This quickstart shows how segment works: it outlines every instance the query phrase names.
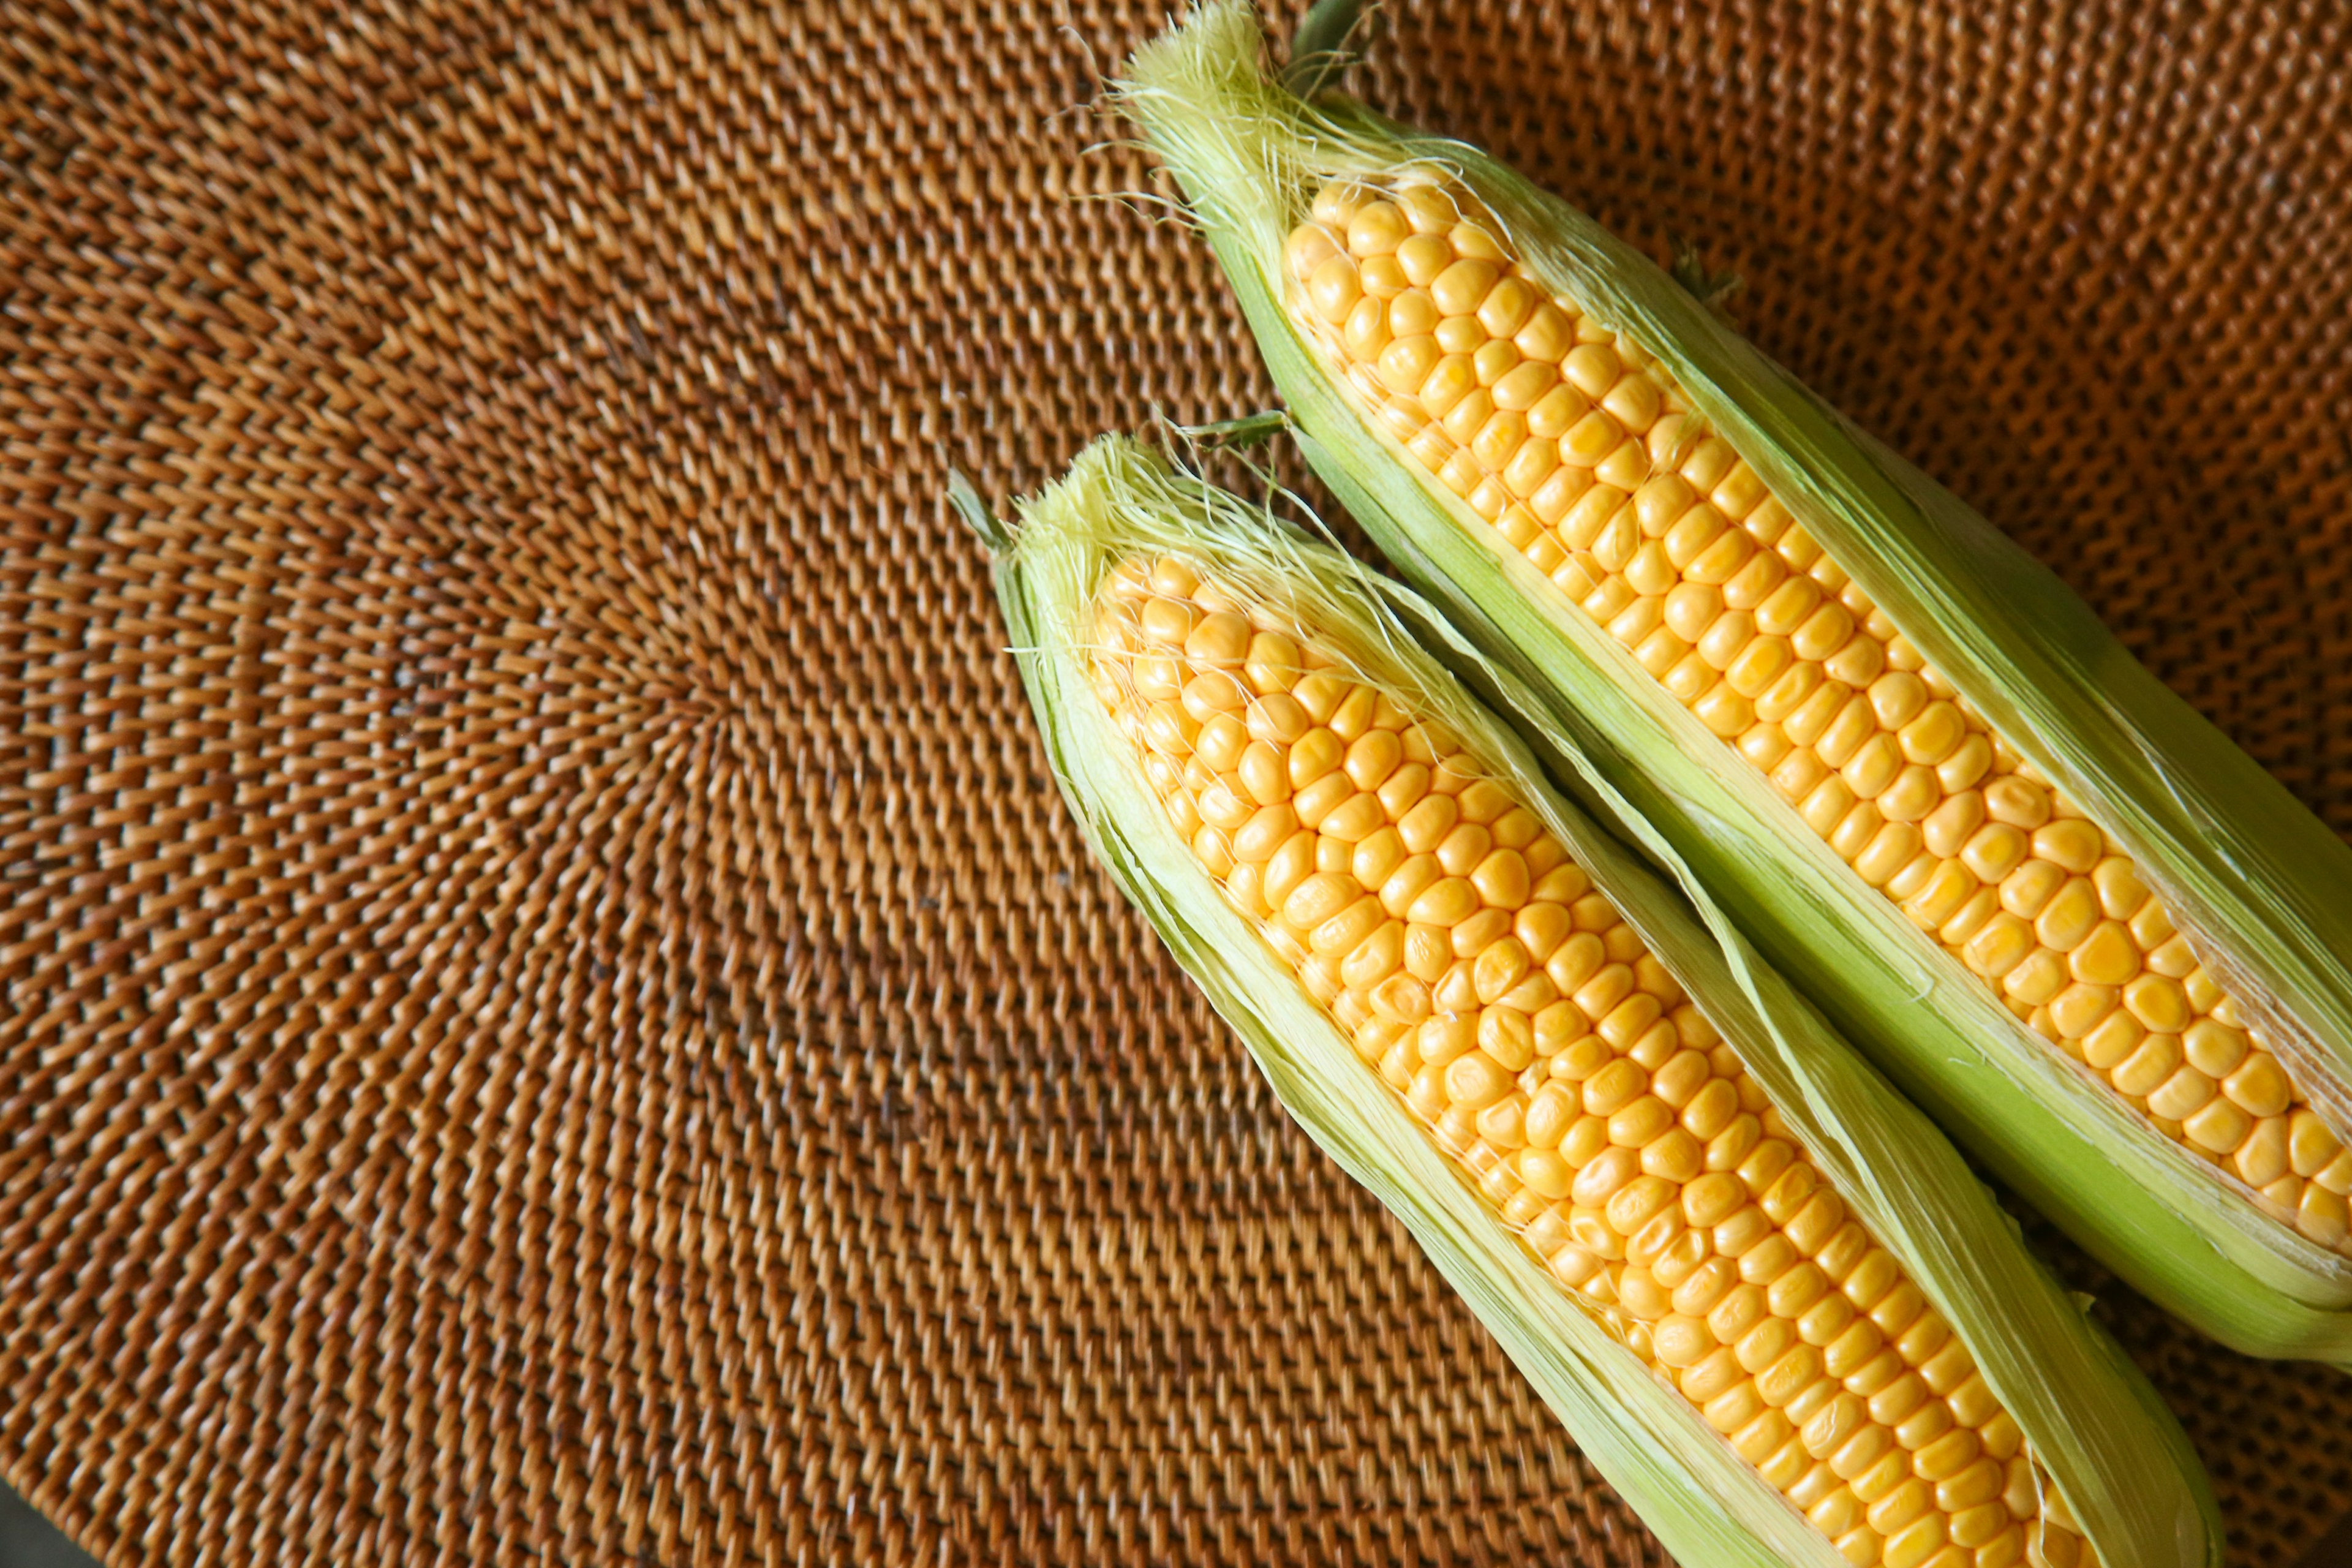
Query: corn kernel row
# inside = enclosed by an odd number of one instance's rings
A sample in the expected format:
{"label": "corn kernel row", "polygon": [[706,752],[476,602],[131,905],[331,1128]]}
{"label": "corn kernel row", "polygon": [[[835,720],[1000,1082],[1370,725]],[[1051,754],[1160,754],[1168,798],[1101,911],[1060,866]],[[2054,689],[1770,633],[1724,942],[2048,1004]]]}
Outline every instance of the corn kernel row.
{"label": "corn kernel row", "polygon": [[1854,1563],[1905,1568],[2073,1568],[2096,1563],[1958,1339],[1826,1182],[1728,1047],[1555,837],[1443,729],[1407,711],[1297,627],[1176,558],[1127,562],[1108,580],[1096,638],[1096,689],[1136,748],[1139,767],[1196,856],[1377,1071],[1544,1261]]}
{"label": "corn kernel row", "polygon": [[1707,435],[1662,367],[1515,262],[1475,205],[1433,182],[1381,189],[1346,181],[1324,188],[1285,247],[1292,310],[1372,414],[1415,460],[1491,523],[1706,725],[1760,771],[1839,857],[1985,980],[2020,1019],[2102,1079],[2166,1135],[2250,1186],[2265,1210],[2321,1245],[2352,1254],[2352,1152],[2317,1114],[2111,839],[2017,755],[1776,500],[1725,439]]}

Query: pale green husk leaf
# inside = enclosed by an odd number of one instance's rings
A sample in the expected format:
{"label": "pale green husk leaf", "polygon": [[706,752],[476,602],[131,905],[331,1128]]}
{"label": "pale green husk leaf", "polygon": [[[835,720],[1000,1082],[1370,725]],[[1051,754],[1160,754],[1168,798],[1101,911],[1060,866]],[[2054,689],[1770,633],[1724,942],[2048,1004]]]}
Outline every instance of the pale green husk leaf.
{"label": "pale green husk leaf", "polygon": [[[1450,725],[1563,843],[1738,1051],[1838,1190],[1962,1337],[2107,1563],[2189,1567],[2220,1562],[2219,1528],[2198,1462],[2150,1388],[2027,1253],[2006,1217],[1949,1146],[1752,952],[1674,857],[1505,669],[1487,664],[1422,601],[1117,437],[1084,453],[1066,479],[1022,509],[1018,536],[997,546],[999,595],[1057,778],[1098,857],[1250,1048],[1292,1116],[1398,1215],[1601,1468],[1688,1568],[1748,1563],[1834,1564],[1834,1550],[1540,1267],[1374,1075],[1277,956],[1223,898],[1142,782],[1133,752],[1088,680],[1087,637],[1103,574],[1132,552],[1171,552],[1201,563],[1320,636],[1402,704]],[[1543,780],[1546,764],[1675,874],[1698,912]],[[1469,695],[1423,643],[1469,668],[1543,746],[1544,761]]]}
{"label": "pale green husk leaf", "polygon": [[2249,1352],[2352,1362],[2352,1264],[2280,1225],[2013,1018],[1981,983],[1836,858],[1775,794],[1595,624],[1355,407],[1280,303],[1281,244],[1323,180],[1423,165],[1464,181],[1497,215],[1521,256],[1599,320],[1652,350],[1796,516],[2006,736],[2123,843],[2235,994],[2266,1022],[2290,1071],[2340,1127],[2352,1102],[2352,854],[2256,766],[2145,672],[2065,588],[1958,500],[1847,425],[1755,351],[1647,258],[1472,147],[1407,132],[1332,97],[1308,107],[1265,77],[1255,20],[1245,5],[1217,4],[1137,56],[1122,101],[1171,165],[1235,289],[1312,463],[1385,552],[1483,651],[1538,690],[1548,717],[1599,761],[1769,954],[1950,1131],[2136,1288],[2209,1333]]}

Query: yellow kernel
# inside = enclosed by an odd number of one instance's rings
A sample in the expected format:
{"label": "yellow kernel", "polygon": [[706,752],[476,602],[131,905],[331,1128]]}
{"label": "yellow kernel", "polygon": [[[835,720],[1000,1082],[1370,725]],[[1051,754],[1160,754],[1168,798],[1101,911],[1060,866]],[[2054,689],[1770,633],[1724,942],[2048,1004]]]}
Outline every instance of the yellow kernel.
{"label": "yellow kernel", "polygon": [[[1914,1452],[1913,1470],[1921,1479],[1937,1488],[1959,1477],[1978,1464],[1982,1447],[1973,1429],[1956,1426]],[[1948,1511],[1955,1511],[1939,1496],[1937,1504]],[[1949,1418],[1948,1405],[1939,1406]]]}
{"label": "yellow kernel", "polygon": [[1661,411],[1660,393],[1656,384],[1646,375],[1634,374],[1622,376],[1601,399],[1601,405],[1631,433],[1645,432],[1656,420]]}
{"label": "yellow kernel", "polygon": [[2174,934],[2151,949],[2142,943],[2150,970],[2167,977],[2185,981],[2198,970],[2198,962],[2192,949],[2184,936]]}
{"label": "yellow kernel", "polygon": [[1858,860],[1885,823],[1874,802],[1863,800],[1852,806],[1834,826],[1828,837],[1830,847],[1842,858],[1851,863]]}
{"label": "yellow kernel", "polygon": [[1492,389],[1523,361],[1516,347],[1507,342],[1487,341],[1481,343],[1473,353],[1473,363],[1480,385]]}
{"label": "yellow kernel", "polygon": [[1586,342],[1574,349],[1564,361],[1564,373],[1567,378],[1589,397],[1599,400],[1612,389],[1622,374],[1622,364],[1615,352],[1604,343]]}
{"label": "yellow kernel", "polygon": [[[1443,416],[1440,423],[1448,437],[1465,446],[1473,441],[1497,410],[1489,392],[1481,387],[1467,394]],[[1485,471],[1484,460],[1473,453],[1467,460],[1473,487]]]}
{"label": "yellow kernel", "polygon": [[[1447,931],[1450,943],[1456,956],[1467,960],[1475,959],[1490,944],[1508,935],[1512,919],[1507,911],[1487,908],[1480,910]],[[1475,988],[1468,994],[1475,996]]]}
{"label": "yellow kernel", "polygon": [[1767,493],[1759,476],[1743,461],[1736,463],[1714,488],[1711,500],[1726,516],[1736,520],[1743,518],[1766,498]]}
{"label": "yellow kernel", "polygon": [[1727,610],[1711,623],[1696,642],[1698,651],[1710,668],[1719,671],[1727,668],[1755,636],[1754,618],[1748,613]]}
{"label": "yellow kernel", "polygon": [[1876,797],[1881,813],[1892,822],[1922,823],[1944,798],[1931,771],[1916,763],[1904,766]]}
{"label": "yellow kernel", "polygon": [[1418,288],[1423,288],[1454,259],[1452,247],[1442,236],[1424,232],[1415,234],[1402,240],[1395,248],[1396,258],[1411,282]]}
{"label": "yellow kernel", "polygon": [[[1769,773],[1791,751],[1791,744],[1779,725],[1760,721],[1741,735],[1737,744],[1741,755],[1760,771]],[[1739,667],[1736,662],[1733,670],[1727,672],[1727,679],[1736,679]]]}
{"label": "yellow kernel", "polygon": [[1863,742],[1841,768],[1842,776],[1859,798],[1874,799],[1891,785],[1903,767],[1900,751],[1893,737],[1882,732]]}
{"label": "yellow kernel", "polygon": [[1867,1503],[1874,1503],[1894,1493],[1913,1479],[1908,1474],[1908,1455],[1891,1448],[1874,1463],[1848,1483],[1856,1497]]}
{"label": "yellow kernel", "polygon": [[1929,705],[1916,717],[1901,727],[1900,744],[1906,758],[1912,763],[1932,767],[1950,758],[1966,737],[1966,724],[1956,708],[1948,702],[1937,701]]}
{"label": "yellow kernel", "polygon": [[1418,763],[1408,763],[1391,773],[1379,786],[1377,792],[1384,812],[1393,820],[1400,820],[1428,795],[1433,775],[1428,765]]}
{"label": "yellow kernel", "polygon": [[1906,1477],[1869,1508],[1868,1516],[1873,1528],[1892,1537],[1933,1511],[1932,1491],[1927,1484],[1915,1477]]}
{"label": "yellow kernel", "polygon": [[[1824,1367],[1830,1375],[1843,1379],[1852,1377],[1881,1353],[1885,1340],[1883,1332],[1865,1317],[1856,1316],[1824,1349]],[[1850,1310],[1856,1310],[1851,1298],[1842,1290],[1839,1299],[1846,1300]]]}
{"label": "yellow kernel", "polygon": [[1392,339],[1381,350],[1376,368],[1383,384],[1399,396],[1415,395],[1428,381],[1444,356],[1434,338],[1427,334]]}
{"label": "yellow kernel", "polygon": [[[1561,524],[1563,541],[1590,546],[1596,561],[1612,574],[1622,571],[1644,543],[1630,509],[1622,508],[1620,494],[1609,487],[1595,485]],[[1628,584],[1613,578],[1583,606],[1596,619],[1605,621],[1632,602],[1636,591]]]}
{"label": "yellow kernel", "polygon": [[1622,442],[1606,456],[1594,469],[1595,479],[1628,493],[1639,488],[1650,475],[1650,462],[1643,443],[1637,438],[1630,438]]}
{"label": "yellow kernel", "polygon": [[[1807,577],[1794,575],[1771,593],[1757,609],[1759,628],[1771,635],[1789,636],[1809,623],[1821,605],[1822,596],[1819,585]],[[1822,654],[1805,652],[1805,645],[1800,644],[1797,650],[1801,657],[1817,659]],[[1844,639],[1840,636],[1831,648]]]}
{"label": "yellow kernel", "polygon": [[1794,666],[1794,656],[1789,641],[1784,637],[1759,636],[1751,639],[1726,668],[1725,676],[1735,690],[1750,699],[1759,699],[1774,687],[1791,668],[1808,668]]}
{"label": "yellow kernel", "polygon": [[1591,403],[1572,385],[1559,383],[1528,409],[1530,435],[1540,439],[1557,439],[1577,426],[1591,411]]}
{"label": "yellow kernel", "polygon": [[1497,269],[1493,262],[1467,257],[1454,262],[1430,280],[1430,293],[1443,313],[1448,316],[1470,315],[1478,310],[1497,280]]}
{"label": "yellow kernel", "polygon": [[1643,595],[1653,615],[1663,621],[1664,606],[1654,596],[1663,595],[1677,581],[1675,572],[1659,542],[1651,541],[1641,545],[1623,568],[1624,580],[1640,594]]}
{"label": "yellow kernel", "polygon": [[1992,821],[1978,830],[1963,847],[1959,858],[1982,883],[2000,884],[2024,860],[2030,847],[2024,834],[2010,825]]}
{"label": "yellow kernel", "polygon": [[2290,1173],[2289,1117],[2274,1112],[2259,1118],[2232,1158],[2240,1177],[2259,1190],[2283,1179],[2292,1182],[2299,1181]]}
{"label": "yellow kernel", "polygon": [[1957,792],[1975,787],[1990,770],[1993,758],[1990,742],[1981,734],[1972,734],[1941,763],[1936,764],[1939,781],[1948,792]]}
{"label": "yellow kernel", "polygon": [[2223,1079],[2222,1089],[2230,1100],[2255,1118],[2273,1119],[2281,1116],[2292,1100],[2292,1086],[2274,1058],[2266,1052],[2254,1052]]}
{"label": "yellow kernel", "polygon": [[[1325,838],[1337,840],[1347,845],[1356,845],[1384,828],[1388,818],[1376,795],[1358,790],[1316,818],[1314,825]],[[1307,820],[1308,813],[1303,805],[1293,808],[1300,811],[1302,822]],[[1304,803],[1306,791],[1299,798]]]}
{"label": "yellow kernel", "polygon": [[1431,885],[1416,897],[1410,907],[1407,917],[1415,923],[1449,929],[1465,921],[1482,906],[1474,885],[1462,877],[1446,877]]}
{"label": "yellow kernel", "polygon": [[1327,258],[1342,254],[1329,229],[1319,222],[1311,221],[1297,226],[1285,242],[1286,271],[1296,280],[1307,279]]}
{"label": "yellow kernel", "polygon": [[1445,1068],[1445,1085],[1454,1104],[1480,1110],[1502,1099],[1510,1089],[1513,1076],[1483,1051],[1473,1051],[1454,1059]]}
{"label": "yellow kernel", "polygon": [[1559,437],[1561,456],[1566,463],[1583,469],[1596,468],[1622,441],[1622,431],[1612,417],[1603,411],[1595,409],[1585,414]]}
{"label": "yellow kernel", "polygon": [[1867,693],[1879,725],[1888,731],[1900,731],[1925,709],[1929,700],[1925,683],[1915,675],[1897,671],[1883,675],[1870,684]]}
{"label": "yellow kernel", "polygon": [[1605,1213],[1609,1226],[1621,1237],[1631,1237],[1678,1196],[1674,1184],[1654,1174],[1642,1173],[1622,1186],[1606,1201]]}
{"label": "yellow kernel", "polygon": [[1958,855],[1967,842],[1984,822],[1984,805],[1981,794],[1972,790],[1946,796],[1922,821],[1924,839],[1930,851],[1946,859]]}
{"label": "yellow kernel", "polygon": [[2111,919],[2129,921],[2148,902],[2148,894],[2131,862],[2123,857],[2110,857],[2097,863],[2092,873],[2092,879],[2099,894],[2104,912]]}
{"label": "yellow kernel", "polygon": [[2053,999],[2065,986],[2067,975],[2063,962],[2050,949],[2037,948],[2001,978],[2003,993],[2030,1009],[2039,1007]]}
{"label": "yellow kernel", "polygon": [[[1818,666],[1800,662],[1790,665],[1768,690],[1757,699],[1759,717],[1778,724],[1793,718],[1824,689],[1824,679]],[[1792,728],[1787,731],[1794,742],[1800,738]],[[1771,640],[1788,647],[1787,639],[1776,637]]]}
{"label": "yellow kernel", "polygon": [[1360,266],[1360,280],[1366,295],[1373,300],[1383,301],[1396,298],[1412,286],[1402,266],[1392,254],[1367,257]]}
{"label": "yellow kernel", "polygon": [[[1408,289],[1387,302],[1387,327],[1391,339],[1403,339],[1433,334],[1443,316],[1424,289],[1416,287]],[[1417,282],[1425,280],[1414,276],[1414,268],[1408,263],[1406,267],[1407,275]]]}
{"label": "yellow kernel", "polygon": [[2032,847],[2035,857],[2061,865],[2068,871],[2079,875],[2088,874],[2098,863],[2104,852],[2104,839],[2096,827],[2082,818],[2067,818],[2046,823],[2033,832]]}
{"label": "yellow kernel", "polygon": [[2174,1075],[2184,1060],[2179,1036],[2158,1033],[2147,1035],[2130,1055],[2116,1066],[2110,1079],[2120,1092],[2132,1097],[2147,1097]]}
{"label": "yellow kernel", "polygon": [[2115,1009],[2119,993],[2111,986],[2077,982],[2059,993],[2050,1003],[2052,1018],[2062,1039],[2079,1040],[2090,1036]]}
{"label": "yellow kernel", "polygon": [[[2086,878],[2076,877],[2062,880],[2035,918],[2037,934],[2043,944],[2060,952],[2071,952],[2084,944],[2101,921],[2095,890]],[[2050,878],[2064,879],[2064,870],[2048,860],[2038,858],[2029,861],[2011,880],[2048,866]],[[2138,970],[2138,954],[2124,934],[2130,964],[2124,973],[2104,983],[2119,984]]]}
{"label": "yellow kernel", "polygon": [[1823,662],[1824,670],[1832,678],[1855,688],[1866,687],[1876,679],[1885,667],[1884,646],[1865,629],[1858,632]]}
{"label": "yellow kernel", "polygon": [[1453,196],[1439,184],[1412,184],[1392,198],[1415,234],[1444,237],[1461,221],[1461,213]]}
{"label": "yellow kernel", "polygon": [[1885,888],[1920,852],[1920,835],[1914,826],[1898,822],[1886,822],[1879,827],[1852,863],[1865,883],[1874,888]]}
{"label": "yellow kernel", "polygon": [[1685,458],[1680,466],[1680,472],[1695,488],[1703,492],[1713,490],[1739,459],[1727,442],[1718,437],[1710,437],[1699,442]]}
{"label": "yellow kernel", "polygon": [[1528,361],[1517,364],[1501,376],[1492,385],[1491,392],[1498,407],[1524,413],[1534,408],[1554,391],[1559,384],[1557,368],[1538,361]]}
{"label": "yellow kernel", "polygon": [[1646,538],[1664,538],[1677,521],[1692,510],[1696,496],[1686,482],[1675,473],[1660,473],[1647,479],[1633,495],[1633,505],[1638,521]]}
{"label": "yellow kernel", "polygon": [[1383,200],[1373,200],[1357,208],[1346,220],[1346,237],[1349,249],[1359,257],[1392,253],[1412,233],[1410,222],[1395,204]]}
{"label": "yellow kernel", "polygon": [[[1391,340],[1386,302],[1382,298],[1366,295],[1358,299],[1350,309],[1341,328],[1341,338],[1349,354],[1360,362],[1373,363]],[[1350,379],[1370,395],[1376,395],[1381,388],[1363,385],[1351,366]]]}
{"label": "yellow kernel", "polygon": [[2100,985],[2119,985],[2140,973],[2140,956],[2125,926],[2112,920],[2099,923],[2086,939],[2073,950],[2069,961],[2070,973],[2078,980]]}
{"label": "yellow kernel", "polygon": [[[1313,952],[1338,958],[1347,954],[1371,937],[1387,917],[1376,899],[1365,894],[1313,927],[1309,941]],[[1350,890],[1360,886],[1350,878],[1342,879]],[[1287,919],[1291,906],[1286,900],[1284,911]]]}
{"label": "yellow kernel", "polygon": [[1394,731],[1374,729],[1360,733],[1349,745],[1342,761],[1342,771],[1360,790],[1376,790],[1396,769],[1402,761],[1402,741]]}
{"label": "yellow kernel", "polygon": [[1930,1511],[1917,1518],[1886,1541],[1880,1561],[1880,1568],[1926,1568],[1931,1559],[1947,1542],[1947,1521],[1941,1513]]}
{"label": "yellow kernel", "polygon": [[1727,584],[1744,569],[1758,548],[1751,538],[1740,530],[1726,530],[1688,564],[1687,573],[1694,580],[1713,584]]}
{"label": "yellow kernel", "polygon": [[1330,183],[1316,194],[1312,211],[1316,221],[1328,230],[1348,231],[1348,219],[1374,196],[1356,181],[1340,180]]}
{"label": "yellow kernel", "polygon": [[2046,788],[2013,774],[1995,779],[1984,786],[1988,813],[1993,820],[2029,832],[2038,828],[2051,818],[2050,793]]}
{"label": "yellow kernel", "polygon": [[[1476,313],[1481,325],[1499,339],[1513,339],[1530,325],[1540,303],[1538,295],[1523,279],[1503,278],[1495,284],[1478,306]],[[1522,354],[1528,351],[1520,345]]]}
{"label": "yellow kernel", "polygon": [[1755,722],[1754,705],[1726,679],[1709,689],[1692,707],[1693,713],[1717,736],[1728,741],[1747,729]]}
{"label": "yellow kernel", "polygon": [[1608,1117],[1611,1142],[1616,1145],[1643,1150],[1674,1126],[1675,1112],[1654,1095],[1644,1094]]}
{"label": "yellow kernel", "polygon": [[1961,948],[2000,911],[1995,889],[1980,887],[1976,895],[1968,900],[1937,931],[1938,938],[1948,947]]}
{"label": "yellow kernel", "polygon": [[1727,603],[1737,609],[1755,609],[1768,600],[1788,576],[1788,569],[1778,554],[1759,549],[1723,584]]}
{"label": "yellow kernel", "polygon": [[2236,1069],[2248,1055],[2249,1042],[2245,1034],[2207,1018],[2193,1023],[2182,1036],[2184,1057],[2200,1070],[2216,1079],[2225,1078]]}
{"label": "yellow kernel", "polygon": [[1949,920],[1979,887],[1972,874],[1958,861],[1947,860],[1939,864],[1926,882],[1905,905],[1906,913],[1916,923],[1931,931]]}
{"label": "yellow kernel", "polygon": [[2352,1206],[2344,1196],[2315,1180],[2305,1188],[2294,1219],[2297,1230],[2324,1247],[2338,1248],[2352,1233]]}
{"label": "yellow kernel", "polygon": [[[1865,697],[1856,694],[1846,699],[1818,740],[1813,742],[1815,752],[1833,767],[1843,767],[1864,744],[1878,733]],[[1825,687],[1825,690],[1843,692],[1845,689],[1843,683]]]}
{"label": "yellow kernel", "polygon": [[[2006,1468],[2000,1460],[1983,1455],[1981,1439],[1964,1422],[1958,1430],[1968,1433],[1969,1448],[1977,1457],[1948,1477],[1937,1483],[1937,1505],[1948,1512],[1957,1513],[1999,1499],[2006,1485]],[[1918,1457],[1924,1459],[1927,1450]]]}
{"label": "yellow kernel", "polygon": [[1513,337],[1514,343],[1528,359],[1558,364],[1574,342],[1574,322],[1558,305],[1538,301]]}
{"label": "yellow kernel", "polygon": [[2253,1127],[2253,1118],[2232,1099],[2224,1095],[2212,1098],[2203,1107],[2182,1119],[2184,1133],[2190,1142],[2217,1155],[2231,1153],[2244,1142]]}
{"label": "yellow kernel", "polygon": [[1334,326],[1341,325],[1364,295],[1356,261],[1346,256],[1334,254],[1315,268],[1307,281],[1307,294],[1313,309],[1321,319]]}
{"label": "yellow kernel", "polygon": [[2175,1035],[2189,1026],[2189,1001],[2177,981],[2147,973],[2124,986],[2124,1005],[2131,1009],[2131,1015],[2152,1030],[2163,1030],[2168,1035]]}

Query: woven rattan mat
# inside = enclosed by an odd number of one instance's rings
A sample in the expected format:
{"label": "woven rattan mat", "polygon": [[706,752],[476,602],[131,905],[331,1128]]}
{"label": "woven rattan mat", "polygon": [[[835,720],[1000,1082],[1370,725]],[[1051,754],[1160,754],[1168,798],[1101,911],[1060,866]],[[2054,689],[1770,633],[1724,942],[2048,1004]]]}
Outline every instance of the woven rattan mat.
{"label": "woven rattan mat", "polygon": [[[1254,408],[1267,387],[1205,249],[1133,203],[1150,169],[1080,105],[1162,7],[1018,0],[286,5],[0,1],[0,1472],[113,1563],[1660,1563],[1660,1555],[1402,1236],[1291,1128],[1238,1047],[1089,863],[1045,773],[974,546],[938,499],[950,462],[1000,497],[1036,485],[1099,429]],[[2327,5],[1545,5],[1401,3],[1360,85],[1381,105],[1487,142],[1662,252],[1679,236],[1748,279],[1740,313],[1767,347],[2000,519],[2082,589],[2149,660],[2341,829],[2352,829],[2352,46]],[[2102,1309],[2182,1415],[2224,1493],[2241,1564],[2291,1563],[2352,1504],[2352,1382],[2223,1355],[2113,1289]]]}

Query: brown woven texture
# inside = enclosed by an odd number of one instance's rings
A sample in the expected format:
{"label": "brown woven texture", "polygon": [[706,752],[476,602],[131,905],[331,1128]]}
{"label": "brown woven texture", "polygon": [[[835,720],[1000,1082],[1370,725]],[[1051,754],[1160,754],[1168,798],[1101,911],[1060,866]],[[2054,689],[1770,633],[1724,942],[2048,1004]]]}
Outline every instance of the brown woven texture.
{"label": "brown woven texture", "polygon": [[[0,0],[0,1472],[110,1563],[1662,1563],[1664,1558],[1406,1238],[1289,1124],[1239,1047],[1090,863],[1046,774],[974,544],[939,499],[951,462],[998,498],[1037,486],[1099,430],[1252,410],[1269,389],[1204,247],[1117,194],[1156,189],[1150,162],[1076,105],[1164,16],[1158,3],[520,0],[409,8]],[[1748,280],[1738,308],[1764,345],[2052,561],[2154,665],[2341,830],[2352,829],[2352,43],[2328,5],[1626,4],[1405,3],[1357,85],[1391,111],[1484,142],[1662,254],[1678,236]],[[2352,1381],[2216,1352],[2053,1247],[2179,1413],[2217,1478],[2241,1564],[2289,1564],[2352,1504]]]}

